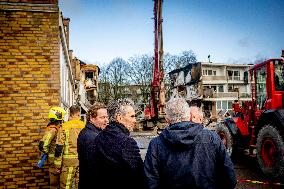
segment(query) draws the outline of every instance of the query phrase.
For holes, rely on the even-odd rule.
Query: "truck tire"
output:
[[[270,177],[277,178],[283,177],[284,175],[284,147],[283,136],[281,136],[279,131],[274,127],[271,125],[265,125],[259,132],[257,138],[257,145],[256,143],[257,151],[257,157],[259,165],[264,174]]]
[[[230,155],[228,156],[232,156],[233,148],[233,139],[232,135],[227,126],[223,123],[218,123],[220,124],[217,124],[216,128],[216,132],[219,136],[223,142],[227,150],[227,153]]]

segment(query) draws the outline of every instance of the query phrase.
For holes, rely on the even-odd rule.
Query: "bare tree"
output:
[[[194,52],[191,50],[187,51],[183,51],[179,57],[179,64],[177,68],[185,67],[187,65],[191,63],[193,63],[197,62],[196,56]]]
[[[194,52],[191,50],[187,51],[183,51],[180,55],[174,55],[168,54],[170,53],[165,54],[164,59],[165,77],[165,82],[167,83],[169,82],[169,78],[168,73],[173,70],[184,67],[185,66],[191,63],[193,63],[197,62],[196,56]]]
[[[106,70],[106,76],[108,81],[109,81],[111,88],[111,95],[112,99],[124,98],[124,89],[128,79],[126,73],[128,69],[128,65],[124,59],[120,58],[114,58],[107,67]]]
[[[106,104],[108,103],[111,98],[111,85],[108,79],[106,69],[107,71],[107,66],[102,66],[100,69],[99,82],[98,97],[98,101],[102,102]]]
[[[111,61],[107,66],[101,68],[100,80],[99,87],[99,100],[105,103],[112,99],[116,99],[124,97],[130,97],[136,102],[148,103],[151,86],[153,71],[153,55],[144,54],[142,55],[137,55],[129,58],[127,62],[121,58],[116,58]],[[167,52],[164,56],[164,77],[165,79],[166,93],[169,88],[170,80],[168,74],[171,71],[185,66],[192,62],[196,62],[196,55],[191,51],[184,51],[178,55],[172,55]]]
[[[129,71],[127,72],[127,76],[129,77],[131,84],[133,84],[137,86],[138,87],[134,87],[139,90],[141,95],[142,95],[142,99],[141,99],[143,103],[147,103],[148,101],[150,90],[150,86],[152,79],[152,73],[153,57],[149,55],[143,54],[145,55],[138,56],[134,56],[130,58],[129,58],[128,62],[129,66]],[[137,101],[140,99],[135,99],[133,100]]]

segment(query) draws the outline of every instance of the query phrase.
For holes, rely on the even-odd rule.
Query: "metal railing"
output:
[[[226,77],[224,76],[202,76],[202,79],[205,81],[219,80],[226,80]]]
[[[251,98],[251,93],[240,93],[240,98]]]
[[[228,80],[232,80],[239,81],[241,80],[240,76],[228,76]]]
[[[214,92],[213,94],[213,98],[226,98],[227,97],[238,98],[238,92],[224,92],[218,93]]]

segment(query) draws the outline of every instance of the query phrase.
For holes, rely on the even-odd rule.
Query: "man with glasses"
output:
[[[139,188],[143,188],[143,162],[139,152],[139,149],[135,140],[129,136],[131,131],[134,129],[136,122],[134,107],[134,103],[128,99],[118,99],[120,100],[111,101],[108,106],[108,111],[110,123],[97,137],[95,140],[95,153],[94,168],[95,172],[94,183],[94,188],[122,188],[126,189]]]

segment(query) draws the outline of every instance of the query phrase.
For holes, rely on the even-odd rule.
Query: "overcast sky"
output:
[[[186,50],[192,50],[197,56],[197,61],[208,61],[208,55],[211,54],[211,61],[218,63],[249,63],[261,58],[276,58],[280,57],[281,51],[284,47],[284,0],[163,0],[163,25],[164,51],[176,55]],[[74,55],[87,63],[94,63],[98,64],[107,63],[116,57],[121,57],[126,60],[132,56],[142,54],[153,54],[154,48],[154,35],[153,10],[154,2],[151,0],[59,0],[59,5],[64,17],[70,18],[70,48],[74,51]]]

